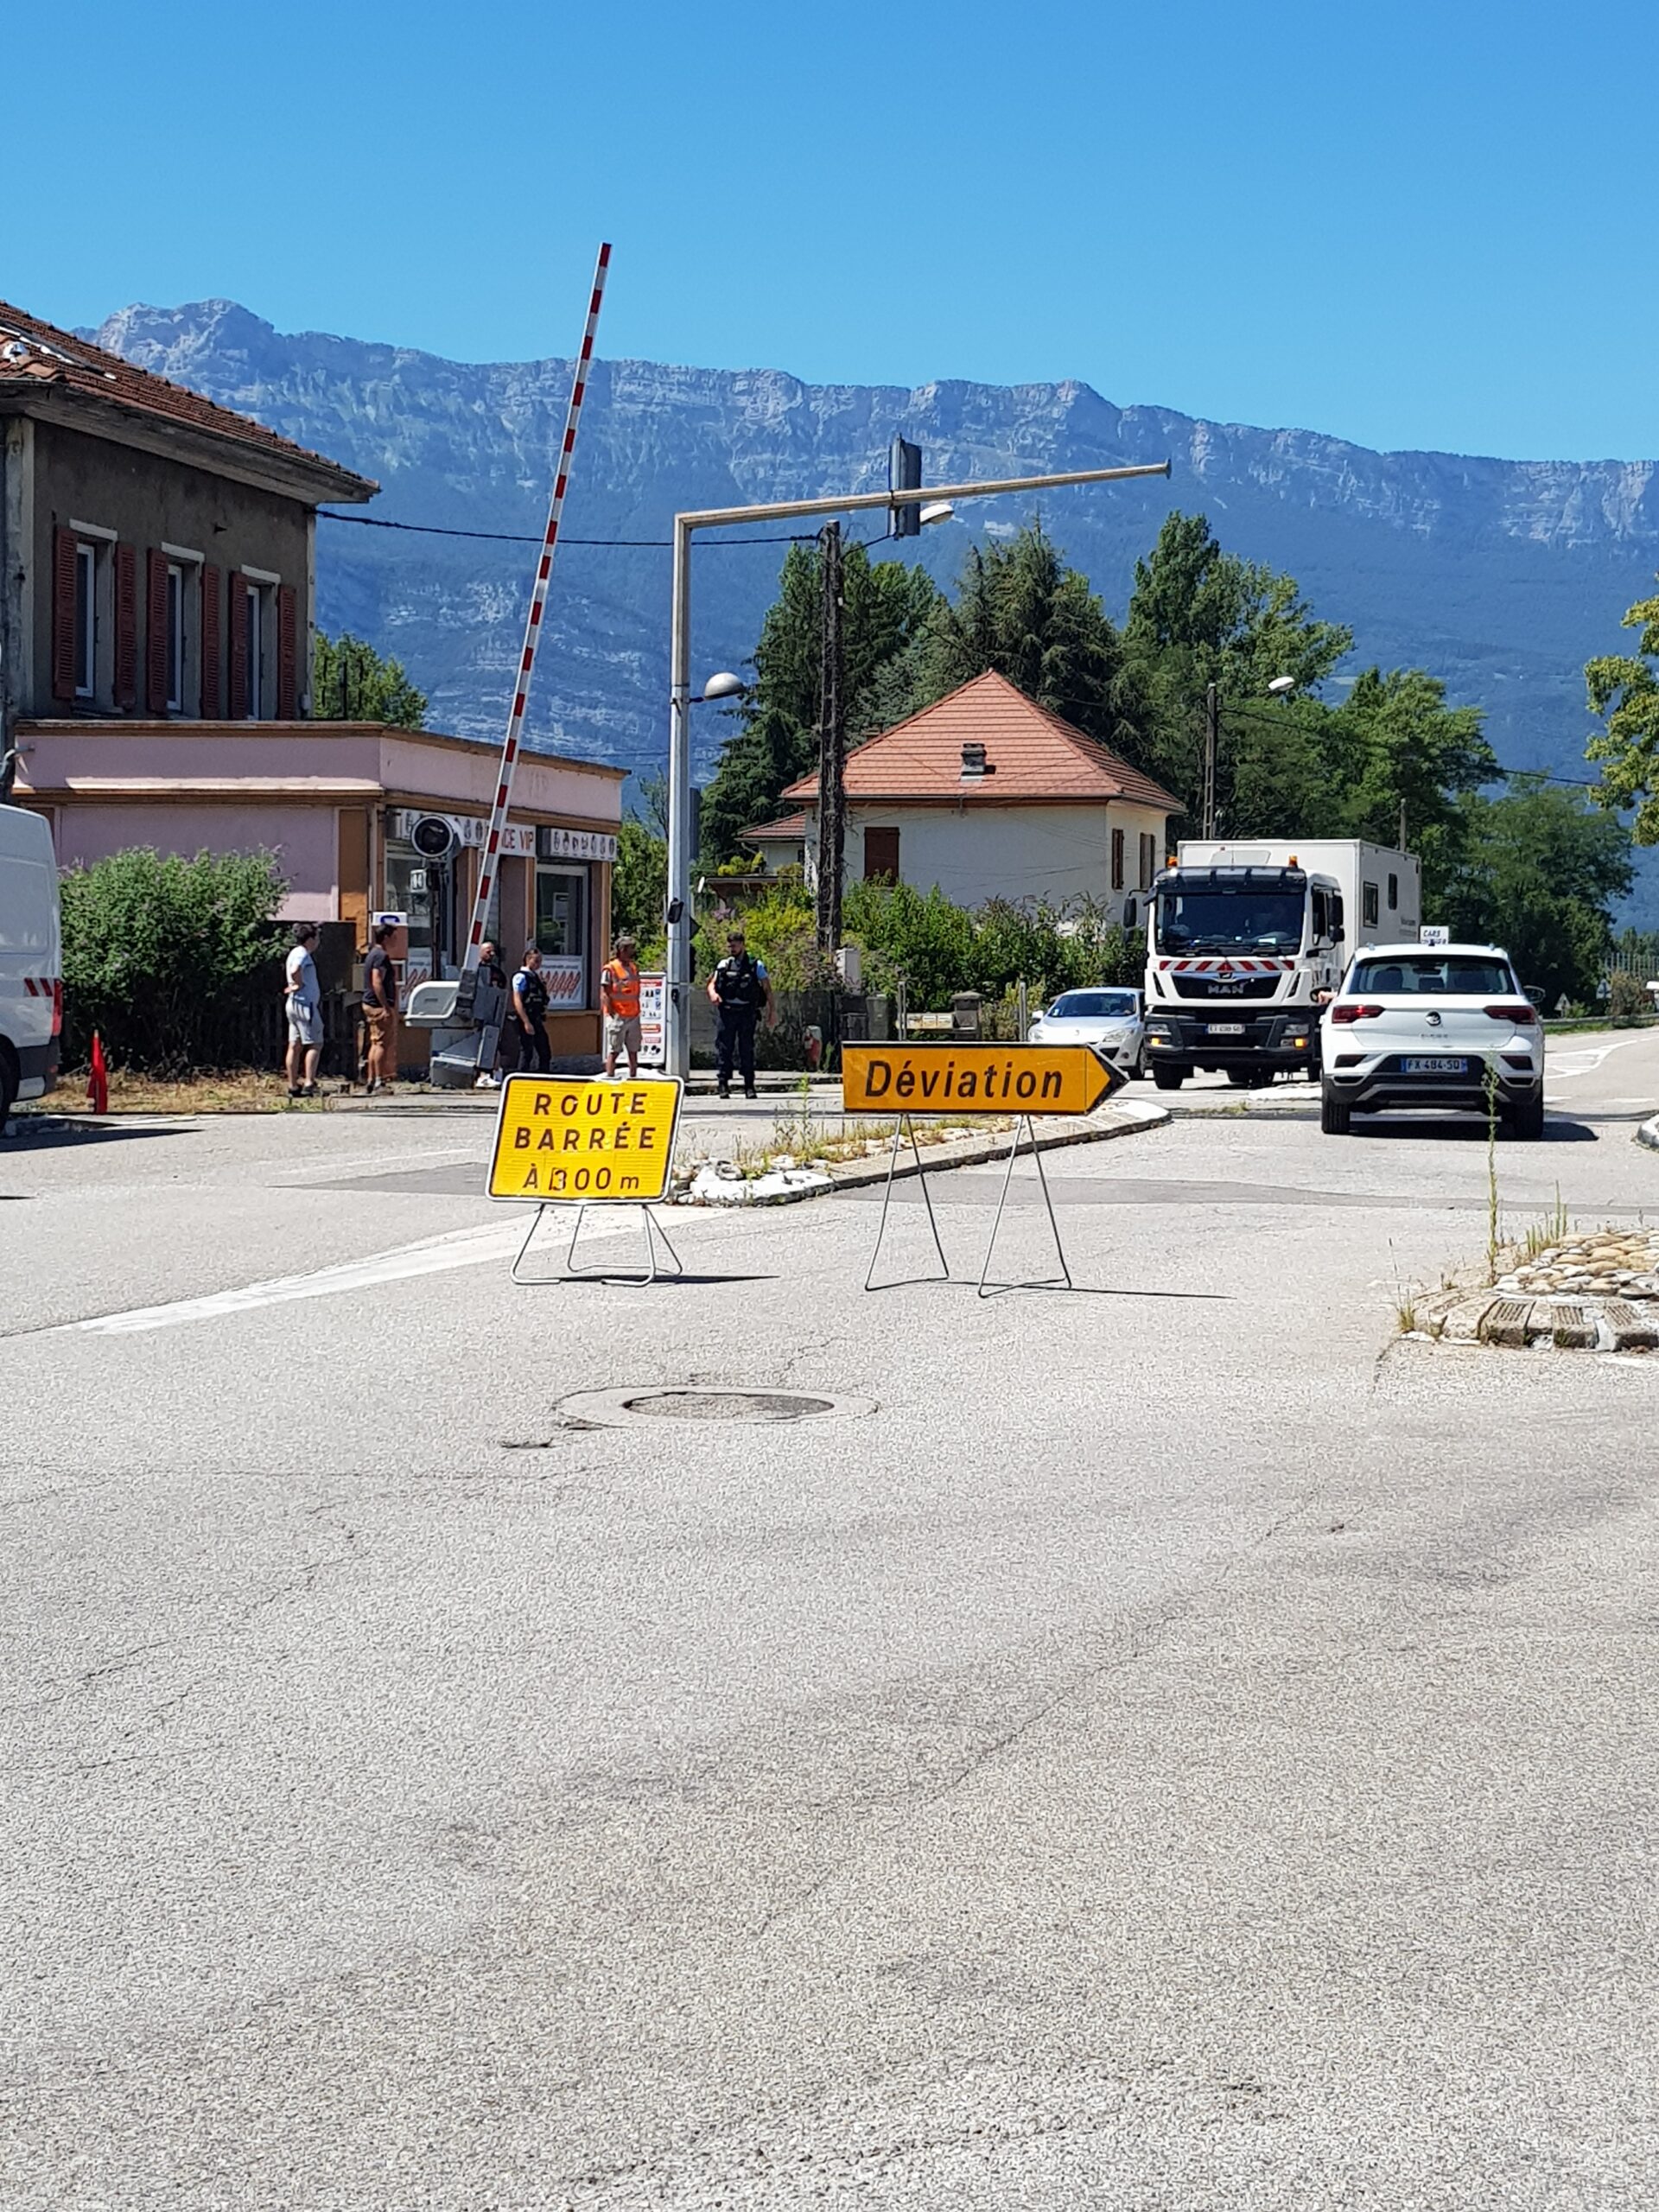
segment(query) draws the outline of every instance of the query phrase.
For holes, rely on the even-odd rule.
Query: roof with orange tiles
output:
[[[367,499],[379,486],[327,457],[283,437],[251,419],[0,301],[0,399],[63,392],[235,442],[255,455],[328,474],[341,487],[319,494],[334,499]]]
[[[804,811],[746,828],[741,834],[741,842],[747,843],[766,841],[779,842],[800,839],[804,836],[806,819]]]
[[[1030,698],[1001,675],[989,671],[849,753],[844,785],[849,801],[890,804],[1095,804],[1122,799],[1175,814],[1181,803],[1151,778]],[[963,780],[962,747],[969,743],[984,746],[989,775]],[[816,802],[818,786],[816,775],[796,781],[781,796],[786,800]]]

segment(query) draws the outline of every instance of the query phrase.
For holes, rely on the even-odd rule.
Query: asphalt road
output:
[[[1486,1233],[1484,1132],[1397,1122],[1325,1140],[1308,1092],[1250,1100],[1188,1089],[1168,1128],[1049,1161],[1076,1292],[975,1296],[996,1171],[960,1170],[935,1192],[955,1279],[863,1294],[877,1207],[851,1195],[753,1217],[674,1216],[683,1283],[514,1288],[506,1270],[518,1220],[474,1194],[485,1127],[461,1118],[300,1116],[26,1135],[0,1150],[6,1634],[0,1836],[0,2202],[8,2207],[372,2208],[1646,2208],[1659,2149],[1653,1678],[1657,1361],[1444,1350],[1394,1339],[1396,1287],[1479,1253]],[[1659,1097],[1659,1039],[1644,1034],[1554,1053],[1548,1141],[1497,1148],[1508,1217],[1562,1200],[1586,1223],[1659,1211],[1659,1159],[1630,1140]],[[714,1386],[863,1402],[794,1422],[597,1421],[592,1393]],[[1052,1268],[1028,1179],[997,1249],[1001,1278]],[[893,1272],[923,1270],[926,1224],[912,1192],[890,1222]]]

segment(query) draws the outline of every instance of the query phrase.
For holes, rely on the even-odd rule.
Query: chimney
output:
[[[995,766],[987,760],[985,744],[964,742],[962,746],[960,779],[961,782],[977,781],[995,773]]]

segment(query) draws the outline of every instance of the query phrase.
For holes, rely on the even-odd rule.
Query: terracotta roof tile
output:
[[[283,437],[251,419],[0,301],[0,396],[10,391],[55,386],[237,441],[257,452],[321,467],[362,487],[326,494],[334,499],[370,497],[379,486],[343,466]]]
[[[798,812],[763,823],[752,825],[741,831],[741,841],[747,843],[763,840],[774,841],[804,837],[805,830],[805,817],[804,812]]]
[[[1150,778],[1029,697],[1002,676],[989,671],[852,751],[847,759],[846,789],[849,801],[935,803],[948,799],[975,806],[1039,802],[1099,804],[1116,798],[1179,813],[1181,803]],[[961,774],[963,743],[983,744],[993,774],[964,782]],[[781,795],[786,800],[817,800],[817,775],[798,780]]]

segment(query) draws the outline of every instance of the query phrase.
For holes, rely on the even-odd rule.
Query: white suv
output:
[[[1422,1106],[1486,1113],[1493,1103],[1516,1138],[1535,1140],[1543,1136],[1543,1035],[1538,1011],[1518,983],[1507,952],[1488,945],[1406,944],[1363,948],[1321,1021],[1322,1127],[1326,1134],[1347,1134],[1352,1113]]]

